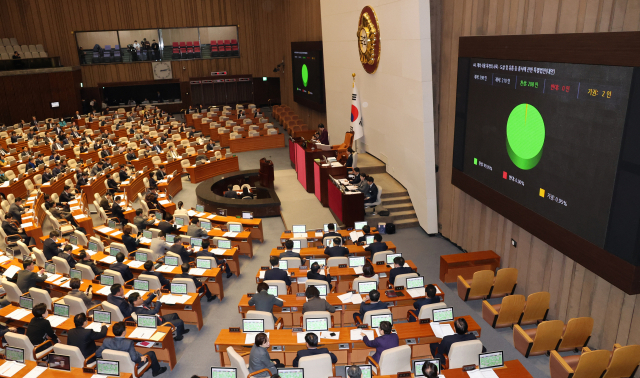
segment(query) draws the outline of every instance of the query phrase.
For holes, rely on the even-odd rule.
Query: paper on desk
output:
[[[441,338],[448,335],[453,335],[454,333],[453,329],[452,329],[450,324],[441,324],[434,322],[430,322],[432,323],[429,323],[436,337]]]
[[[107,264],[111,264],[116,262],[116,257],[114,256],[107,256],[100,260],[100,261],[105,263]]]
[[[3,276],[10,278],[14,278],[13,277],[20,269],[18,266],[12,265],[7,268],[7,269],[3,274]]]
[[[425,296],[425,287],[422,287],[418,288],[408,289],[407,292],[412,298],[421,297]]]
[[[167,333],[161,332],[155,332],[150,338],[150,340],[157,341],[159,342],[166,334]]]
[[[31,313],[31,311],[21,308],[13,311],[5,317],[7,318],[16,319],[14,320],[19,320]]]
[[[208,219],[213,219],[217,216],[214,214],[212,214],[206,217]]]
[[[78,220],[83,219],[87,216],[83,214],[79,215],[75,215],[74,216],[73,215],[74,219]]]
[[[256,337],[258,333],[254,333],[246,333],[245,340],[245,344],[254,344],[255,342],[255,337]],[[267,331],[266,335],[269,336],[269,334]]]
[[[326,339],[338,340],[340,335],[340,332],[324,331],[322,331],[320,337]],[[331,336],[330,334],[335,332],[335,336]]]
[[[99,294],[107,296],[112,293],[110,292],[111,286],[105,286],[103,287],[97,291],[95,292],[98,294]]]
[[[104,233],[108,233],[114,231],[112,228],[108,227],[103,227],[100,229],[97,230]]]
[[[150,328],[136,327],[134,331],[127,337],[129,338],[142,339],[148,339],[154,334],[155,330],[156,329]]]
[[[193,249],[193,251],[197,253],[198,252],[202,249],[202,247],[196,246],[194,246]]]
[[[170,204],[170,201],[166,200],[159,200],[161,201],[157,201],[162,205],[165,205]]]
[[[189,295],[176,295],[170,294],[168,295],[163,295],[160,299],[161,303],[174,304],[178,303],[182,304],[184,303],[191,298]]]
[[[70,207],[70,210],[78,210],[82,209],[78,206],[74,206]]]
[[[33,224],[33,222],[29,222],[21,224],[21,227],[24,228],[31,227]]]
[[[141,239],[140,237],[140,242],[143,243],[147,244],[150,243],[151,243],[151,239],[150,239],[143,237]]]
[[[0,368],[0,375],[7,377],[11,377],[16,373],[26,366],[25,364],[18,363],[14,361],[8,361],[1,365]]]
[[[167,265],[163,265],[157,269],[155,270],[158,272],[164,272],[169,273],[173,271],[174,267],[174,266]]]
[[[206,269],[200,268],[191,268],[188,274],[198,276],[202,276],[206,271]]]
[[[67,281],[71,280],[70,279],[66,277],[61,277],[61,278],[57,280],[54,282],[52,283],[55,285],[60,285]]]
[[[92,256],[96,254],[97,253],[96,251],[92,251],[88,249],[84,251],[90,256]]]
[[[113,232],[113,233],[109,235],[112,236],[117,236],[123,234],[123,232],[121,231],[115,231],[117,232]]]
[[[351,191],[354,191],[358,189],[358,187],[353,185],[350,185],[346,186],[347,189]]]
[[[196,215],[199,219],[200,218],[204,217],[206,213],[202,212],[201,213],[197,213]]]
[[[7,261],[8,261],[12,260],[8,257],[3,255],[4,256],[0,256],[0,264],[2,264]]]
[[[347,191],[343,194],[347,195],[351,195],[358,194],[361,192],[357,191]]]
[[[48,320],[52,327],[56,327],[58,326],[68,319],[64,317],[55,315],[51,315],[46,318]]]
[[[348,293],[340,295],[338,295],[338,299],[340,299],[342,303],[351,303],[351,299],[353,295],[351,292],[348,292]]]
[[[69,201],[68,204],[73,205],[78,203],[78,201],[74,199],[74,200]]]
[[[331,165],[333,167],[342,167],[343,165],[341,163],[337,162],[332,162]]]
[[[214,248],[209,251],[210,252],[216,255],[223,255],[226,251],[226,249],[216,248]]]
[[[196,213],[196,212],[192,210],[188,210],[187,213],[187,214],[189,217],[193,217]]]
[[[264,279],[265,275],[266,270],[265,272],[265,270],[260,270],[259,273],[259,277],[260,279]]]
[[[121,184],[125,184],[123,185],[129,184],[129,180],[124,180],[126,181],[121,182]]]
[[[353,269],[355,274],[358,275],[363,274],[363,267],[359,266],[360,267],[354,267]]]
[[[436,286],[436,294],[441,294],[441,293],[440,289]]]
[[[10,183],[10,181],[6,181],[0,185],[0,187],[8,187]],[[43,184],[44,187],[47,184]]]
[[[321,232],[315,232],[315,237],[320,238],[324,237],[323,236],[323,233]]]
[[[358,237],[364,236],[363,232],[359,231],[351,231],[349,235],[352,241],[355,242],[360,238]]]
[[[71,280],[68,280],[64,282],[60,287],[61,288],[66,288],[71,289],[70,286],[70,284]]]
[[[135,268],[139,268],[144,265],[144,262],[140,261],[137,261],[131,260],[128,262],[128,266]]]
[[[239,234],[236,232],[226,232],[223,234],[223,238],[224,237],[232,238],[237,236]]]
[[[307,233],[293,233],[293,238],[307,238]]]
[[[39,366],[35,366],[30,372],[23,376],[25,377],[22,378],[36,378],[42,374],[43,372],[47,370],[47,367]]]
[[[362,298],[360,294],[353,294],[351,298],[351,302],[354,304],[361,304],[362,302]]]
[[[350,333],[350,337],[352,341],[363,340],[363,335],[362,337],[361,333],[365,333],[365,334],[370,340],[374,339],[374,332],[373,330],[369,330],[359,329],[355,328],[357,329],[351,329]]]
[[[133,290],[129,290],[125,295],[125,298],[128,298],[132,293],[137,292],[142,297],[148,293],[145,291],[140,290],[136,290],[132,289]]]
[[[92,323],[86,326],[85,329],[90,329],[96,332],[100,332],[102,327],[101,328],[101,323],[96,322],[92,322]]]
[[[467,372],[470,378],[498,378],[498,376],[493,369],[484,369],[480,370],[476,369],[477,370],[472,370]]]
[[[37,196],[31,196],[26,199],[30,201],[31,201],[35,200]]]

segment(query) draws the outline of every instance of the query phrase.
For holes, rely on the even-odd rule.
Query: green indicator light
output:
[[[513,109],[510,114],[507,123],[507,136],[506,145],[508,154],[513,163],[519,168],[524,170],[528,170],[533,168],[537,165],[541,158],[545,137],[545,128],[543,118],[537,109],[533,106],[529,104],[520,104]]]
[[[309,73],[306,64],[303,64],[301,72],[302,76],[303,83],[306,88],[308,84]]]
[[[474,163],[476,166],[478,162],[477,158],[474,158]]]

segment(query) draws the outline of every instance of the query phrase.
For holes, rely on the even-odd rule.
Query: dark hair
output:
[[[198,218],[196,217],[192,217],[190,221],[190,223],[196,225],[198,222]]]
[[[182,209],[183,203],[183,201],[180,201],[177,203],[178,209]]]
[[[67,244],[63,249],[63,251],[72,251],[73,249],[73,247],[71,245]]]
[[[130,235],[130,234],[132,231],[132,226],[128,224],[123,227],[123,233],[126,235]]]
[[[154,264],[153,261],[149,260],[147,260],[143,265],[144,269],[147,271],[151,271],[152,268]]]
[[[84,324],[87,319],[87,316],[83,313],[82,312],[77,314],[74,317],[74,323],[76,328],[84,327],[83,326]]]
[[[359,173],[360,172],[360,168],[358,167],[354,167],[353,170],[354,172],[358,172]]]
[[[85,257],[86,259],[87,254],[85,250],[81,250],[78,255],[78,258],[79,256],[80,260],[83,260]]]
[[[454,321],[454,327],[457,334],[463,335],[467,333],[468,327],[466,320],[463,318],[459,318]]]
[[[261,332],[257,334],[255,338],[255,344],[256,346],[260,346],[267,342],[268,338],[266,334],[267,333]]]
[[[23,269],[26,269],[33,264],[34,264],[34,261],[32,259],[28,258],[27,258],[23,260]],[[10,214],[9,212],[8,214]]]
[[[113,334],[118,337],[123,335],[122,334],[126,331],[126,327],[125,322],[121,321],[122,322],[118,322],[113,325],[112,330]]]
[[[367,181],[372,183],[374,182],[374,178],[372,176],[368,176],[367,179]]]
[[[313,273],[317,273],[319,271],[320,267],[321,266],[317,263],[319,262],[314,262],[311,266],[310,268]]]
[[[342,238],[340,237],[335,237],[333,240],[334,244],[341,245],[342,241]]]
[[[322,123],[318,125],[318,128],[325,128],[324,123],[323,125]]]
[[[182,266],[181,264],[181,269],[183,273],[187,273],[189,271],[190,267],[188,262],[183,262]]]
[[[71,288],[72,289],[79,289],[81,285],[81,280],[77,278],[72,278],[70,281],[69,285]]]
[[[119,293],[122,287],[122,285],[117,283],[113,285],[112,285],[110,290],[112,295]]]
[[[381,242],[382,240],[382,236],[379,234],[375,234],[374,236],[374,240],[377,242]]]
[[[379,291],[374,289],[369,292],[369,297],[372,302],[377,302],[380,298],[380,293]]]
[[[305,341],[309,346],[313,347],[317,347],[318,343],[318,336],[314,333],[307,333],[305,336]]]
[[[140,294],[137,292],[132,292],[128,297],[128,299],[129,303],[134,304],[134,302],[140,298]]]
[[[124,253],[123,252],[119,252],[116,256],[116,261],[122,263],[124,261],[125,257]]]
[[[370,233],[370,226],[366,225],[364,227],[363,225],[362,231],[366,234]]]
[[[319,290],[315,287],[316,286],[310,285],[306,288],[305,292],[305,296],[310,299],[312,298],[319,297],[320,295]]]
[[[432,284],[428,284],[425,289],[426,295],[429,298],[434,298],[436,294],[436,287]]]
[[[269,261],[272,267],[273,266],[278,266],[279,264],[280,258],[277,256],[270,256]]]
[[[206,238],[202,240],[202,249],[204,250],[208,250],[209,246],[210,246],[210,242],[208,238]]]
[[[43,316],[47,310],[47,305],[43,303],[39,303],[35,305],[34,305],[32,309],[32,313],[34,317],[38,318]]]
[[[331,231],[335,230],[335,225],[333,223],[329,223],[327,226],[328,230]]]
[[[427,362],[423,364],[422,368],[423,376],[426,378],[437,378],[438,376],[438,369],[435,364],[434,364],[430,362]]]
[[[349,153],[353,153],[355,151],[350,147],[348,147],[347,150]]]
[[[49,234],[50,237],[52,238],[60,236],[60,233],[58,231],[52,230]],[[10,214],[12,213],[7,213]]]
[[[159,231],[157,236],[160,237],[165,237],[166,235],[163,231]]]
[[[384,332],[384,334],[390,334],[392,329],[392,324],[388,321],[381,321],[379,325],[380,330]]]
[[[405,263],[405,259],[403,257],[399,256],[397,257],[395,257],[393,261],[395,263],[393,264],[397,264],[401,267],[403,267]]]
[[[362,267],[364,277],[371,277],[375,275],[374,269],[372,265],[371,264],[367,264]]]
[[[260,282],[257,286],[257,291],[259,292],[263,290],[267,290],[268,292],[269,286],[268,284],[264,282]]]
[[[16,197],[14,202],[21,202],[23,199],[20,197]]]
[[[292,249],[294,245],[293,240],[289,239],[287,240],[286,240],[284,244],[285,244],[285,248],[288,249]]]
[[[144,212],[143,211],[142,209],[136,209],[136,215],[140,215]]]
[[[346,368],[346,370],[347,376],[350,378],[361,378],[362,373],[360,368],[356,365],[353,365]]]

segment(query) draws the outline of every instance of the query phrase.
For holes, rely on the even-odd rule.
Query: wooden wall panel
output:
[[[578,316],[591,316],[596,320],[590,347],[611,349],[613,343],[618,342],[624,345],[640,343],[640,295],[629,296],[559,252],[452,185],[451,181],[458,47],[459,36],[477,35],[544,34],[586,32],[640,31],[640,0],[448,0],[443,2],[431,0],[440,4],[442,17],[438,48],[440,64],[434,67],[434,78],[438,77],[439,89],[434,91],[440,111],[437,122],[438,200],[440,229],[443,235],[466,250],[493,249],[502,257],[502,267],[518,267],[519,275],[517,292],[526,295],[542,290],[550,291],[551,295],[549,318],[565,321]],[[512,238],[518,242],[517,249],[510,244]]]

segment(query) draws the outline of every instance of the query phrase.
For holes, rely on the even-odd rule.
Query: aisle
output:
[[[279,198],[281,202],[281,211],[283,220],[287,228],[291,229],[292,225],[306,225],[308,229],[315,229],[322,228],[324,224],[336,222],[329,209],[323,207],[316,197],[314,193],[307,193],[300,183],[297,178],[296,171],[292,169],[274,171],[274,186]]]

